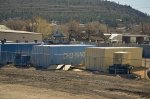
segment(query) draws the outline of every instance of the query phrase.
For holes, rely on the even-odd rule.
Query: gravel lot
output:
[[[0,99],[106,99],[128,99],[138,99],[136,98],[143,99],[149,99],[150,97],[150,81],[146,80],[133,80],[124,78],[119,76],[115,76],[103,74],[95,73],[84,71],[80,72],[70,71],[52,71],[40,70],[36,70],[33,68],[24,69],[22,68],[18,68],[11,66],[12,67],[5,66],[7,67],[2,67],[0,70]]]

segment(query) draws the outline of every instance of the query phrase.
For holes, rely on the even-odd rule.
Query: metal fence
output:
[[[86,58],[87,61],[88,59],[88,57],[86,57],[84,52],[80,53],[82,52],[68,53],[58,54],[54,54],[52,57],[52,54],[43,53],[39,53],[25,52],[13,52],[7,51],[3,51],[1,52],[0,53],[0,64],[3,63],[14,62],[14,61],[16,54],[27,55],[33,57],[33,58],[32,62],[33,61],[35,60],[41,62],[39,61],[43,61],[43,63],[45,62],[49,62],[49,61],[54,63],[63,64],[63,63],[66,64],[78,64],[82,63],[83,64]],[[146,67],[148,67],[149,69],[150,65],[150,58],[143,58],[142,60],[136,59],[129,59],[130,63],[132,60],[132,63],[136,63],[137,61],[137,65],[140,61],[142,63],[141,66]],[[103,63],[103,61],[107,61],[108,62],[113,63],[113,61],[114,59],[110,57],[92,57],[93,60],[91,60],[88,62],[93,61],[91,62],[97,61],[95,62]],[[127,59],[124,61],[128,61]]]

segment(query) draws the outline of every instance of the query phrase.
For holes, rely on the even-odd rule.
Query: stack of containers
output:
[[[38,46],[34,46],[32,52],[31,61],[33,64],[34,65],[38,67],[42,67],[46,68],[51,65],[64,64],[68,64],[75,65],[84,63],[85,55],[85,49],[89,47],[94,47],[94,45],[36,45]]]

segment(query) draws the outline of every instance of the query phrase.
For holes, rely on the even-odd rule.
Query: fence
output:
[[[45,63],[45,64],[50,62],[54,64],[84,64],[85,59],[87,62],[91,62],[92,60],[93,64],[92,65],[96,64],[100,65],[107,64],[111,64],[109,65],[113,64],[113,61],[114,59],[110,57],[96,57],[88,58],[90,57],[85,57],[85,53],[84,52],[80,53],[82,52],[69,53],[59,54],[54,54],[52,57],[52,54],[40,53],[24,52],[14,52],[6,51],[2,51],[0,54],[0,64],[5,64],[10,62],[13,63],[15,58],[16,54],[27,55],[32,57],[32,61],[34,62],[36,61],[40,63],[41,61],[41,63]],[[143,67],[145,67],[150,68],[150,60],[149,58],[146,58],[142,59],[131,59],[127,60],[127,58],[125,61],[125,59],[121,61],[120,59],[120,63],[126,62],[128,61],[132,63],[134,65],[138,65],[138,64],[142,66]],[[98,63],[94,63],[94,61],[96,62]],[[92,63],[87,63],[90,64]],[[106,62],[108,63],[105,63]]]

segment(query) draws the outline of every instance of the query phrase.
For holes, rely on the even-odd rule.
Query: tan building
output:
[[[0,40],[4,40],[12,42],[42,42],[42,34],[40,33],[31,32],[23,31],[9,30],[0,30]]]
[[[127,59],[122,59],[122,60],[120,63],[117,59],[117,61],[119,64],[126,63],[133,66],[142,66],[142,48],[134,47],[95,47],[91,48],[87,48],[85,54],[86,60],[85,58],[85,63],[86,69],[91,70],[103,71],[106,72],[110,65],[116,64],[116,59],[114,58],[120,56],[120,58],[116,58],[120,60],[122,58],[129,58]],[[130,56],[127,56],[128,55]]]
[[[145,40],[146,41],[149,41],[149,36],[147,35],[130,35],[124,34],[122,37],[122,42],[124,43],[128,43],[126,44],[130,43],[134,43],[143,44]]]

